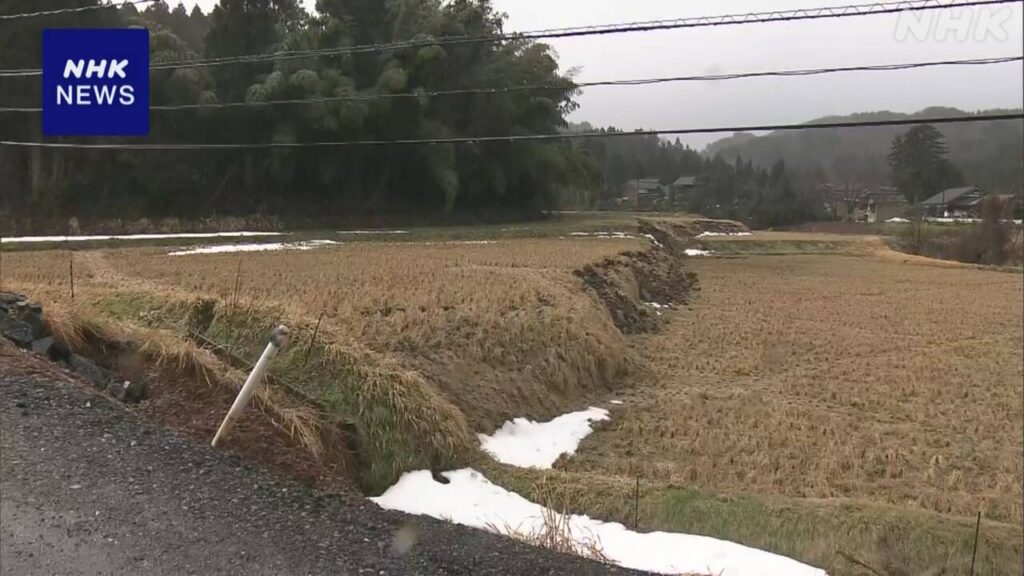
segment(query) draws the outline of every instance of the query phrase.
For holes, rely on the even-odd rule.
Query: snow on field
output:
[[[885,223],[908,223],[911,221],[907,219],[900,217],[894,217],[886,220],[885,219]]]
[[[246,237],[273,236],[283,235],[278,232],[224,232],[220,233],[195,233],[161,234],[108,235],[74,236],[42,236],[8,237],[0,238],[0,243],[27,243],[50,242],[72,242],[106,240],[123,240],[127,241],[138,240],[184,239],[223,238]]]
[[[714,232],[706,231],[697,235],[696,238],[714,237],[727,236],[751,236],[754,234],[750,232]]]
[[[653,235],[649,234],[643,234],[641,235],[649,239],[654,245],[658,247],[662,247],[663,246]]]
[[[385,230],[358,230],[338,231],[337,234],[364,235],[389,234],[393,235],[402,234],[409,234],[409,232],[404,230]]]
[[[661,317],[662,313],[661,310],[666,309],[671,309],[671,305],[667,304],[662,304],[655,302],[647,302],[646,305],[654,310],[657,315]]]
[[[602,238],[612,238],[621,239],[636,238],[632,235],[624,232],[571,232],[568,236],[579,237]]]
[[[615,405],[623,405],[623,401],[619,400],[609,400],[610,404]]]
[[[729,542],[701,536],[661,532],[639,533],[629,530],[621,524],[604,522],[580,515],[571,515],[568,522],[573,536],[583,545],[597,543],[611,561],[623,567],[667,574],[711,574],[727,576],[825,576],[825,572],[785,557]],[[542,531],[544,508],[490,482],[473,468],[442,473],[449,483],[443,484],[435,480],[429,470],[405,473],[397,483],[379,497],[370,499],[383,508],[432,517],[480,529],[535,534]]]
[[[436,241],[414,242],[405,242],[399,243],[396,245],[407,246],[434,246],[438,245],[443,246],[472,245],[493,245],[498,244],[498,241],[492,240],[451,240],[449,241]]]
[[[593,431],[590,423],[609,419],[609,414],[607,410],[592,407],[587,410],[566,414],[547,422],[540,423],[520,418],[507,422],[492,435],[478,434],[482,449],[490,454],[498,461],[510,465],[527,468],[549,469],[562,454],[574,454],[580,442]]]
[[[686,249],[684,253],[688,256],[708,256],[712,254],[712,252],[707,250],[695,249]]]
[[[309,250],[326,246],[341,244],[330,240],[311,240],[302,242],[284,243],[240,244],[217,245],[193,248],[171,252],[167,255],[174,256],[243,252],[257,252],[283,250]]]
[[[945,217],[927,217],[923,219],[928,223],[951,224],[979,224],[983,222],[983,220],[979,218],[967,218]],[[1001,220],[1002,223],[1012,222],[1013,224],[1020,225],[1024,222],[1024,220],[1018,220]]]

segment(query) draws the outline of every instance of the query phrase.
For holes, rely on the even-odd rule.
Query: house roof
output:
[[[697,176],[682,176],[673,182],[673,186],[695,186],[697,183]]]
[[[947,189],[923,201],[921,205],[930,206],[938,206],[947,205],[952,203],[968,193],[977,192],[982,192],[975,186],[960,187]],[[981,198],[975,198],[970,203],[974,203]]]
[[[661,184],[657,178],[644,178],[646,179],[630,180],[625,184],[636,186],[641,190],[661,190]]]
[[[873,191],[869,191],[859,198],[863,201],[865,200],[872,201],[876,204],[884,204],[888,205],[897,204],[906,204],[907,202],[903,194],[893,189],[881,187]]]

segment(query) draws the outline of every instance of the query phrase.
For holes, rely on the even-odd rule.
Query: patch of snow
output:
[[[964,218],[942,217],[926,217],[924,220],[931,223],[952,224],[977,224],[982,222],[982,220],[978,218]]]
[[[714,237],[727,236],[751,236],[754,234],[750,232],[714,232],[706,231],[697,235],[696,238]]]
[[[138,240],[188,239],[223,238],[272,236],[279,236],[284,234],[277,232],[224,232],[220,233],[190,233],[166,234],[103,235],[63,236],[38,236],[8,237],[0,238],[0,243],[72,242],[103,240],[123,240],[127,241]]]
[[[643,234],[641,235],[649,239],[654,245],[658,247],[662,247],[663,246],[653,235],[649,234]]]
[[[885,223],[909,223],[910,221],[909,219],[898,217],[894,217],[889,219],[885,220]]]
[[[312,240],[303,242],[283,243],[239,244],[217,245],[186,249],[168,253],[169,256],[175,256],[243,252],[258,252],[284,250],[309,250],[325,246],[341,244],[330,240]]]
[[[613,239],[621,239],[636,238],[633,235],[622,232],[571,232],[568,236],[579,237]]]
[[[966,218],[944,217],[927,217],[923,219],[929,223],[952,224],[979,224],[983,222],[983,220],[979,218]],[[1011,222],[1018,225],[1024,223],[1024,220],[1015,219],[1011,220],[1004,219],[1000,222],[1005,223]]]
[[[686,249],[684,253],[688,256],[708,256],[712,254],[712,252],[707,250],[695,249]]]
[[[489,245],[498,244],[498,241],[492,240],[454,240],[450,241],[437,241],[415,242],[402,242],[397,245],[410,246],[427,246],[440,245],[444,246],[463,245]]]
[[[623,401],[619,400],[609,400],[610,404],[615,405],[622,405],[624,404]]]
[[[623,567],[667,574],[700,573],[723,574],[727,576],[826,576],[824,571],[782,556],[733,543],[702,536],[663,532],[639,533],[629,530],[622,524],[598,521],[582,515],[570,515],[568,522],[573,538],[581,544],[596,543],[611,561]],[[424,470],[406,473],[380,497],[370,499],[383,508],[432,517],[480,529],[532,534],[543,531],[543,507],[491,483],[480,473],[471,468],[442,473],[450,483],[443,484],[434,480],[430,471]]]
[[[482,449],[492,455],[497,461],[511,465],[526,468],[549,469],[562,454],[574,454],[580,442],[593,431],[590,423],[609,419],[609,412],[604,409],[591,407],[587,410],[562,415],[548,422],[539,423],[522,418],[517,418],[506,423],[491,435],[478,434]]]
[[[656,309],[670,309],[672,305],[666,304],[662,304],[655,302],[647,302],[646,305]]]
[[[404,230],[393,230],[382,229],[378,230],[356,230],[338,231],[337,234],[362,235],[392,234],[409,234],[409,232]]]

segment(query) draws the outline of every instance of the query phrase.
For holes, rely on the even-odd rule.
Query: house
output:
[[[965,186],[967,187],[951,188],[943,191],[925,200],[921,204],[926,216],[933,217],[956,218],[976,218],[980,217],[981,202],[986,196],[982,190],[975,186]]]
[[[864,190],[855,200],[851,216],[854,221],[870,223],[881,223],[893,218],[903,217],[908,213],[909,205],[903,194],[893,187],[880,186],[873,189]]]
[[[699,184],[697,176],[681,176],[674,181],[670,186],[669,191],[669,202],[672,207],[680,207],[685,206],[698,188]]]
[[[630,204],[639,208],[649,208],[663,206],[667,198],[667,188],[663,186],[657,178],[644,178],[627,181],[623,186],[623,197]]]

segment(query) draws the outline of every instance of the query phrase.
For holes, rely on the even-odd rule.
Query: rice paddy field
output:
[[[1021,571],[1022,436],[1022,362],[1022,274],[984,270],[860,250],[840,254],[704,258],[691,262],[701,282],[701,298],[692,308],[678,311],[664,332],[634,339],[630,345],[650,371],[638,379],[609,423],[585,441],[582,451],[562,467],[569,475],[639,478],[650,487],[650,527],[696,530],[720,536],[744,533],[756,543],[830,568],[831,573],[871,573],[858,561],[884,574],[961,573],[971,561],[974,514],[982,512],[982,533],[1003,548],[985,557],[986,573],[1013,574]],[[769,522],[748,517],[750,507],[776,519]]]
[[[311,249],[168,255],[194,244],[163,240],[160,246],[91,245],[72,251],[64,249],[5,251],[0,257],[0,284],[43,301],[52,323],[68,334],[91,330],[143,340],[143,350],[171,338],[180,344],[159,348],[181,366],[197,366],[237,386],[238,368],[257,356],[272,325],[287,322],[295,334],[293,346],[272,370],[272,388],[297,392],[312,434],[293,433],[303,424],[281,425],[309,449],[318,430],[340,427],[353,456],[338,466],[367,493],[380,493],[405,470],[446,470],[473,461],[495,482],[529,497],[541,484],[574,511],[639,527],[708,535],[776,552],[840,574],[960,574],[970,569],[977,512],[983,513],[977,559],[980,574],[1020,574],[1022,567],[1024,292],[1020,270],[994,270],[895,254],[878,237],[790,232],[696,238],[691,220],[671,223],[684,244],[712,254],[658,261],[696,274],[700,291],[663,302],[678,276],[634,268],[656,245],[618,216],[571,215],[559,224],[396,234],[384,238],[337,236]],[[551,472],[514,469],[481,457],[476,433],[489,433],[514,416],[545,419],[593,405],[612,412],[571,458],[561,458]],[[298,408],[268,396],[268,416],[286,424]]]
[[[663,333],[644,337],[633,345],[654,372],[631,393],[626,410],[592,440],[592,449],[573,461],[573,468],[629,469],[639,466],[646,477],[695,486],[812,498],[855,497],[967,516],[981,510],[988,519],[1017,523],[1021,522],[1022,356],[1021,277],[1015,274],[938,268],[833,256],[793,256],[740,259],[706,259],[693,264],[702,282],[702,299],[692,310],[682,310]]]

